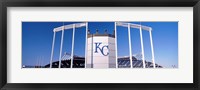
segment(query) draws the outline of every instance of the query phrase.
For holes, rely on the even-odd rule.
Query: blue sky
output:
[[[53,29],[60,26],[74,23],[78,23],[76,22],[22,22],[22,65],[37,65],[39,62],[41,65],[45,65],[49,63],[50,59],[52,43],[53,35]],[[155,61],[156,63],[166,67],[170,67],[174,65],[178,66],[178,22],[141,22],[142,26],[143,25],[149,26],[153,28],[152,34],[154,47]],[[118,41],[118,56],[127,56],[129,55],[128,36],[128,29],[124,27],[119,27],[118,25],[117,29]],[[75,55],[84,56],[85,52],[85,27],[81,27],[83,28],[76,28],[75,36],[74,49],[74,53]],[[92,32],[90,33],[95,33],[97,29],[98,31],[99,29],[99,33],[104,33],[104,30],[108,30],[108,33],[112,34],[114,29],[114,22],[89,22],[88,25],[88,29]],[[132,53],[135,54],[141,53],[140,35],[139,30],[140,29],[135,29],[131,29],[131,35]],[[149,33],[148,31],[143,30],[142,33],[143,33],[144,51],[145,57],[147,61],[151,61],[151,51]],[[72,33],[72,29],[68,29],[70,30],[65,30],[64,35],[63,49],[62,56],[65,52],[70,53],[71,53]],[[56,35],[54,52],[54,56],[53,61],[57,61],[59,57],[61,36],[61,32],[57,32]],[[140,24],[140,22],[132,22],[130,23]]]

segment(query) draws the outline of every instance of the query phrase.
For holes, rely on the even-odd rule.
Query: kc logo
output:
[[[102,55],[106,56],[109,55],[109,52],[105,53],[104,50],[106,47],[108,50],[108,45],[105,45],[101,47],[101,44],[103,43],[95,43],[95,53],[98,53],[98,48],[102,54]]]

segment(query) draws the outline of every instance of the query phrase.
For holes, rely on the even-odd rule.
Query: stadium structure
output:
[[[90,33],[90,30],[88,30],[88,22],[84,22],[80,23],[77,23],[60,26],[53,29],[54,34],[53,35],[52,47],[50,63],[44,66],[39,66],[37,67],[54,68],[161,68],[163,67],[155,63],[154,57],[154,53],[152,35],[152,28],[148,26],[140,25],[142,24],[137,24],[122,22],[114,22],[114,33],[112,34],[108,34],[106,30],[104,34],[102,34],[98,33],[98,29],[95,34]],[[126,27],[128,31],[127,35],[128,37],[129,49],[129,56],[119,57],[118,58],[117,41],[117,27]],[[76,28],[82,28],[80,27],[85,27],[85,36],[86,34],[85,42],[85,56],[83,57],[74,55],[74,39]],[[140,31],[141,51],[141,59],[137,59],[132,53],[131,36],[130,32],[131,28],[135,28]],[[152,62],[145,60],[144,50],[143,41],[142,30],[145,30],[149,32],[151,49],[152,58]],[[72,42],[71,53],[65,53],[62,57],[63,43],[64,31],[69,29],[73,29]],[[60,49],[59,60],[53,60],[54,51],[54,47],[56,34],[58,32],[62,32],[60,45]]]
[[[132,67],[130,65],[130,58],[129,56],[125,56],[123,57],[119,57],[118,60],[118,68],[128,68]],[[74,60],[73,64],[73,68],[85,68],[85,57],[76,56],[75,54],[73,61]],[[71,62],[71,57],[70,55],[72,54],[65,53],[63,57],[62,58],[61,64],[61,68],[70,68],[71,64],[70,66]],[[133,69],[134,68],[143,68],[143,64],[142,60],[138,60],[135,56],[132,56]],[[56,61],[52,63],[52,68],[58,68],[59,66],[59,61]],[[146,68],[153,68],[153,64],[150,62],[145,61]],[[44,66],[41,67],[45,68],[49,68],[50,66],[50,64],[48,64]],[[163,68],[163,67],[157,64],[156,63],[156,68]]]

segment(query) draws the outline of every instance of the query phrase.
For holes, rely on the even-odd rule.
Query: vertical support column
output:
[[[147,68],[144,66],[146,66],[145,62],[144,51],[143,42],[142,29],[142,25],[140,25],[140,35],[141,43],[142,55],[143,64],[143,68]]]
[[[155,66],[154,53],[153,43],[152,36],[152,32],[151,34],[152,28],[150,31],[149,29],[150,40],[151,46],[152,58],[153,68],[157,67]]]
[[[54,52],[54,48],[55,40],[56,33],[57,32],[53,31],[54,32],[52,44],[52,48],[51,55],[50,64],[50,68],[52,68],[53,56]]]
[[[132,50],[131,41],[130,28],[130,23],[128,23],[128,32],[129,44],[129,50],[130,62],[131,68],[133,68],[132,61]]]
[[[88,29],[88,22],[86,22],[86,36],[85,41],[86,39],[85,44],[85,68],[87,68],[87,46],[88,40],[87,42]]]
[[[117,45],[117,26],[115,21],[114,25],[115,25],[114,29],[115,27],[114,31],[115,29],[115,49],[116,61],[116,68],[118,68],[118,58]]]
[[[72,46],[71,59],[71,63],[70,67],[73,68],[73,62],[74,50],[74,42],[75,30],[75,24],[73,24],[73,31],[72,42]]]
[[[61,40],[60,49],[59,62],[59,68],[61,68],[61,61],[62,57],[61,59],[62,52],[63,42],[64,30],[64,26],[63,24],[62,33]]]
[[[92,33],[92,37],[91,50],[91,68],[93,68],[93,48],[94,50],[93,45],[93,35]]]

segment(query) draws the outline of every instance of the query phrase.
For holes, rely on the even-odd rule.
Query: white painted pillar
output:
[[[118,57],[117,44],[117,27],[116,22],[114,23],[115,27],[114,26],[115,34],[115,49],[116,61],[116,68],[118,68]]]
[[[93,34],[90,35],[92,35],[92,39],[91,48],[91,68],[93,68],[93,50],[94,52],[93,48],[94,50],[93,45]]]
[[[72,41],[72,45],[71,58],[71,63],[70,67],[73,68],[73,62],[74,50],[74,42],[75,30],[75,24],[73,24],[73,32]]]
[[[143,64],[143,68],[147,68],[144,66],[146,66],[145,62],[144,51],[143,42],[142,29],[142,24],[140,27],[140,34],[141,44],[142,56]]]
[[[129,50],[130,62],[131,68],[133,68],[132,61],[132,50],[131,41],[130,28],[130,23],[128,23],[128,33],[129,45]]]
[[[88,39],[87,41],[88,29],[88,22],[86,22],[86,36],[85,41],[86,39],[85,44],[85,68],[87,68],[87,47]]]
[[[50,68],[52,68],[53,56],[54,52],[54,48],[55,40],[56,32],[54,32],[52,44],[51,59],[50,60]]]
[[[62,29],[62,33],[61,40],[60,49],[59,62],[59,68],[61,68],[61,61],[62,57],[61,59],[62,53],[63,42],[64,32],[64,25]]]
[[[150,38],[151,47],[152,57],[153,68],[156,68],[155,64],[154,55],[153,40],[152,39],[152,32],[151,34],[152,28],[149,32]]]

